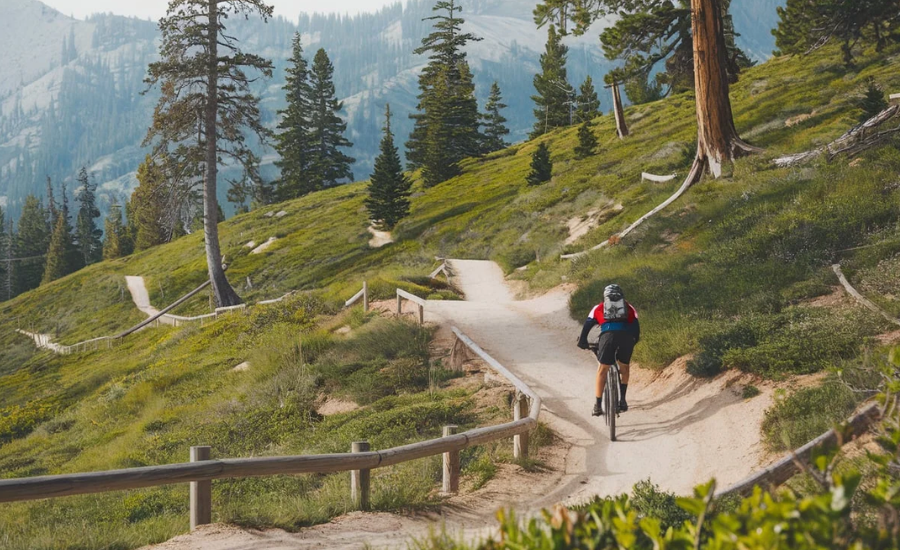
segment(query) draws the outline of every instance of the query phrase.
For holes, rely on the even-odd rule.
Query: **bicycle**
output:
[[[616,421],[619,414],[619,404],[620,370],[617,361],[614,361],[607,373],[607,381],[603,397],[603,401],[606,407],[605,420],[609,430],[610,441],[616,442]],[[588,347],[596,355],[598,348],[598,344],[593,344]]]

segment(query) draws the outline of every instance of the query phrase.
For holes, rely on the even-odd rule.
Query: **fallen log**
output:
[[[874,133],[871,132],[900,114],[900,105],[893,105],[863,123],[851,129],[839,138],[824,146],[805,152],[782,156],[773,160],[773,164],[779,167],[789,167],[798,165],[814,159],[825,154],[830,160],[842,153],[852,157],[866,150],[881,144],[894,134],[900,132],[900,127]]]

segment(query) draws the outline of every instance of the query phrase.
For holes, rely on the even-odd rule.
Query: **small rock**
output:
[[[275,217],[280,218],[281,218],[287,215],[287,212],[283,210],[281,211],[279,211],[276,215],[275,213]]]
[[[252,248],[250,249],[256,248],[257,244],[256,242],[251,240],[243,246],[246,248]]]
[[[246,361],[236,366],[231,370],[234,372],[242,372],[246,371],[250,369],[250,363]]]
[[[270,237],[266,242],[261,244],[252,250],[250,254],[254,255],[259,254],[263,252],[269,248],[277,241],[277,237]]]
[[[274,216],[275,214],[275,213],[271,211],[266,213],[265,212],[265,217],[269,217],[270,218]]]

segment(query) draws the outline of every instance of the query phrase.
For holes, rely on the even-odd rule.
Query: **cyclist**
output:
[[[606,384],[607,374],[614,361],[618,363],[621,376],[619,409],[621,413],[628,410],[626,395],[630,372],[630,362],[634,347],[640,339],[640,326],[636,309],[624,299],[624,293],[618,285],[613,284],[606,287],[603,301],[592,309],[584,325],[578,344],[580,349],[589,349],[588,334],[595,326],[600,325],[601,332],[596,353],[599,365],[596,377],[596,401],[592,412],[593,416],[600,416],[604,414],[602,406],[602,397]]]

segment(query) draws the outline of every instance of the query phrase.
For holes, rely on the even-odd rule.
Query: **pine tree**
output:
[[[485,153],[489,153],[507,148],[507,144],[504,138],[510,133],[509,129],[505,126],[507,119],[499,112],[508,106],[503,102],[499,85],[496,81],[492,84],[489,97],[485,107],[485,113],[482,118],[484,141],[483,149]]]
[[[58,216],[56,225],[52,234],[47,255],[42,278],[41,285],[47,284],[65,276],[73,272],[74,270],[70,260],[68,252],[72,246],[72,240],[66,220],[64,215]]]
[[[229,17],[259,15],[265,22],[272,16],[273,8],[260,0],[170,0],[166,16],[159,23],[161,33],[160,60],[149,65],[147,84],[160,85],[161,95],[145,142],[155,142],[155,152],[158,156],[168,152],[174,156],[176,165],[192,169],[188,173],[203,174],[203,210],[206,263],[216,304],[221,307],[240,304],[241,300],[228,281],[223,267],[217,220],[219,207],[217,198],[218,166],[221,158],[229,158],[239,165],[245,166],[250,149],[246,139],[252,134],[265,143],[270,133],[261,120],[258,97],[250,90],[256,80],[250,71],[271,78],[273,64],[260,56],[241,51],[237,39],[225,28]]]
[[[482,150],[482,137],[479,132],[480,117],[474,91],[474,80],[463,50],[468,42],[481,40],[472,34],[460,31],[464,20],[456,16],[462,9],[452,0],[439,0],[432,10],[440,13],[424,20],[434,21],[432,33],[422,40],[422,44],[414,53],[418,55],[428,54],[430,60],[419,77],[419,93],[416,113],[410,116],[414,121],[414,128],[406,145],[410,169],[422,168],[426,187],[436,185],[460,173],[459,163],[462,159],[480,154]]]
[[[86,168],[82,167],[77,178],[81,188],[77,198],[80,205],[76,221],[75,233],[76,239],[83,261],[84,265],[90,265],[101,260],[103,251],[102,238],[104,232],[97,227],[94,221],[102,215],[96,204],[96,183],[88,174]]]
[[[294,34],[292,45],[292,53],[286,73],[286,83],[284,87],[287,103],[286,109],[278,112],[283,118],[279,124],[275,147],[282,159],[275,163],[281,171],[281,178],[277,185],[277,195],[280,200],[286,200],[307,194],[315,190],[307,172],[310,164],[311,142],[310,113],[312,109],[312,94],[308,64],[303,54],[300,32]]]
[[[48,232],[52,232],[54,226],[58,215],[58,210],[53,191],[51,176],[46,176],[46,197],[48,206],[47,210],[48,214],[48,218],[47,222],[48,228]]]
[[[586,120],[579,126],[578,135],[578,144],[575,149],[575,154],[578,159],[583,159],[595,154],[598,143],[596,136],[594,134],[591,121]]]
[[[126,233],[126,229],[122,219],[122,208],[117,201],[113,200],[109,213],[104,223],[105,235],[105,239],[103,243],[103,260],[109,260],[119,258],[127,255],[125,243],[123,241],[127,238]]]
[[[16,264],[13,260],[14,259],[16,236],[13,225],[12,219],[9,219],[7,223],[2,257],[5,261],[5,275],[2,288],[0,288],[6,300],[11,300],[15,295],[15,286]]]
[[[550,181],[552,177],[553,164],[551,158],[549,148],[545,142],[541,142],[533,154],[531,164],[531,171],[527,177],[526,180],[529,185],[534,186]]]
[[[44,269],[44,258],[49,247],[50,235],[47,230],[47,215],[44,207],[35,195],[28,195],[25,200],[18,224],[18,232],[15,239],[14,256],[23,260],[17,263],[14,279],[15,285],[14,295],[17,295],[32,289],[36,288],[40,285]]]
[[[134,249],[138,251],[147,249],[168,242],[168,233],[165,221],[167,209],[165,175],[160,165],[152,160],[148,155],[143,163],[138,167],[137,176],[139,184],[132,194],[129,202],[128,215],[129,223],[132,227],[132,233],[134,241]]]
[[[11,256],[7,254],[9,244],[9,240],[6,230],[6,225],[5,216],[2,207],[0,207],[0,293],[8,286],[10,281],[11,265],[12,261],[3,261],[9,257],[11,260]],[[9,299],[12,297],[8,295],[5,299]],[[11,296],[11,287],[9,293]],[[4,299],[0,296],[0,300]]]
[[[310,75],[311,99],[312,106],[310,114],[310,159],[307,179],[312,190],[319,190],[332,187],[343,181],[353,180],[353,175],[350,165],[356,161],[342,152],[340,149],[352,147],[352,143],[344,137],[347,124],[338,114],[343,108],[343,103],[337,100],[333,80],[334,69],[324,49],[319,49],[314,58]]]
[[[577,104],[576,117],[580,122],[590,121],[601,115],[600,108],[601,104],[594,86],[592,78],[589,74],[580,87],[577,99]]]
[[[545,51],[540,57],[541,72],[534,76],[534,86],[537,93],[532,98],[536,106],[534,113],[536,121],[531,135],[532,139],[544,134],[552,129],[568,126],[572,122],[571,103],[575,95],[574,91],[568,82],[566,64],[568,49],[562,42],[562,36],[557,33],[555,25],[550,24],[548,30],[548,38]]]
[[[394,143],[394,138],[391,128],[391,113],[389,104],[386,108],[384,134],[380,147],[380,153],[375,162],[374,172],[368,186],[368,197],[365,202],[370,218],[380,230],[391,231],[399,221],[409,214],[411,188],[412,182],[403,172],[398,150]]]
[[[858,121],[865,122],[888,108],[888,104],[883,90],[871,76],[866,81],[866,89],[864,95],[859,102],[859,107],[863,110]]]
[[[63,243],[65,247],[63,254],[65,264],[63,270],[68,274],[76,271],[84,267],[85,263],[75,236],[72,223],[71,211],[69,207],[69,202],[66,182],[64,179],[61,184],[61,205],[58,212],[59,218],[64,221],[64,235]],[[52,242],[53,233],[57,231],[58,219],[49,233]]]

